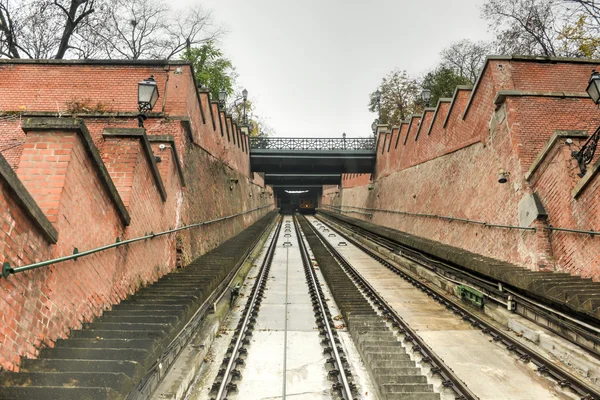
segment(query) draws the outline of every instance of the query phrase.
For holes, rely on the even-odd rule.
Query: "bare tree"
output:
[[[214,26],[211,13],[199,7],[173,13],[164,1],[156,0],[117,0],[110,8],[107,22],[98,34],[104,42],[102,46],[105,58],[123,58],[130,59],[151,58],[170,59],[189,47],[217,39],[223,33],[222,29]]]
[[[217,39],[224,31],[220,28],[214,25],[211,13],[199,7],[173,12],[168,5],[168,0],[0,0],[0,57],[15,58],[120,58],[130,59],[151,58],[169,59],[182,52],[185,48]]]
[[[476,42],[466,39],[451,44],[440,53],[442,66],[450,69],[460,76],[469,80],[473,84],[477,79],[480,71],[484,64],[486,57],[492,52],[492,48],[491,44],[483,41]]]
[[[0,0],[0,56],[11,58],[64,58],[70,47],[71,38],[77,30],[95,10],[96,0]]]
[[[490,26],[496,33],[496,44],[500,52],[504,54],[513,54],[558,56],[556,45],[560,31],[560,18],[557,8],[558,4],[557,0],[488,0],[484,5],[482,11],[483,18],[489,21]]]

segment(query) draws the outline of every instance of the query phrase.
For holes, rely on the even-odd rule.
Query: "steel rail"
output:
[[[455,314],[459,314],[463,320],[468,321],[471,325],[480,329],[485,333],[491,335],[494,341],[503,343],[509,351],[513,351],[525,362],[531,361],[538,367],[538,371],[550,375],[562,387],[569,387],[584,400],[600,400],[600,392],[576,376],[565,370],[532,349],[525,346],[515,339],[486,321],[433,285],[424,284],[414,273],[399,268],[363,245],[333,227],[329,225],[332,230],[383,265],[443,305],[452,310]]]
[[[423,361],[433,364],[432,371],[440,375],[444,387],[451,387],[457,395],[456,400],[474,400],[479,399],[466,385],[424,341],[401,317],[372,286],[328,241],[322,233],[309,222],[311,229],[320,237],[321,241],[345,271],[367,295],[382,312],[383,316],[392,322],[392,325],[398,329],[398,332],[405,335],[405,341],[413,342],[413,351],[420,352],[423,356]],[[339,234],[341,237],[345,237],[330,226],[328,227]]]
[[[497,288],[503,283],[496,281],[491,281],[470,273],[452,265],[429,257],[423,253],[401,244],[344,221],[338,221],[359,235],[365,237],[392,252],[419,264],[447,280],[452,279],[444,275],[440,274],[439,270],[449,270],[471,284],[476,281],[478,285],[484,285],[476,289],[481,291],[485,290],[491,293],[504,296],[503,291],[513,296],[513,300],[518,299],[522,301],[515,304],[544,318],[551,322],[545,327],[555,333],[569,341],[590,351],[600,356],[598,349],[585,343],[578,342],[559,328],[555,328],[553,324],[567,329],[593,343],[600,345],[600,328],[580,320],[569,315],[542,304],[504,286],[501,290]],[[521,312],[520,315],[536,323],[539,323],[526,313]],[[487,295],[490,299],[506,306],[506,304],[493,296]],[[438,267],[432,266],[431,263],[438,265]],[[316,218],[321,220],[321,216]]]
[[[126,400],[145,400],[149,398],[152,392],[164,378],[178,356],[192,338],[197,328],[200,324],[212,304],[218,303],[227,290],[244,264],[255,250],[265,233],[271,231],[273,223],[271,221],[256,238],[249,247],[237,264],[204,302],[200,306],[186,324],[172,340],[132,391],[127,396]]]
[[[268,248],[261,267],[259,277],[258,275],[250,298],[246,305],[243,318],[238,326],[234,344],[231,349],[231,355],[224,370],[219,372],[221,379],[215,399],[220,400],[226,399],[227,393],[230,388],[230,384],[233,377],[232,375],[233,365],[237,363],[241,348],[249,327],[251,318],[257,313],[257,308],[260,304],[275,250],[276,245],[282,225],[282,219],[280,218],[274,234]]]
[[[10,267],[10,262],[3,262],[2,275],[6,279],[9,275],[43,267],[71,260],[75,260],[79,258],[121,246],[137,242],[151,239],[172,233],[193,228],[211,224],[219,222],[240,216],[272,206],[274,204],[270,204],[232,215],[198,223],[187,225],[157,233],[152,232],[143,236],[125,240],[120,240],[118,237],[116,242],[111,244],[80,252],[76,247],[72,255],[64,256],[44,261],[17,267]]]
[[[307,248],[301,233],[301,229],[297,220],[296,216],[294,216],[294,223],[302,258],[306,273],[307,280],[310,287],[314,288],[316,298],[320,313],[326,333],[327,338],[331,347],[335,364],[339,373],[338,378],[341,384],[341,395],[344,400],[352,400],[352,391],[337,345],[331,326],[332,322],[328,317],[327,309],[324,302],[323,293],[319,290],[320,284],[310,260]]]

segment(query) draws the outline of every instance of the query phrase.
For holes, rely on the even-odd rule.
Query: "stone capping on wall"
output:
[[[543,149],[539,152],[534,161],[525,175],[525,179],[529,181],[533,174],[534,174],[551,151],[554,146],[558,144],[559,140],[563,139],[572,138],[586,139],[589,135],[587,131],[577,130],[556,130],[546,144]]]
[[[190,62],[186,61],[168,60],[154,59],[150,60],[112,59],[98,59],[94,60],[86,59],[74,59],[70,60],[64,59],[0,59],[0,64],[40,64],[63,65],[67,66],[74,65],[120,65],[129,66],[133,65],[138,66],[156,66],[167,67],[171,65],[187,66],[191,66]]]
[[[94,144],[91,136],[83,120],[72,118],[28,118],[23,120],[22,124],[22,128],[25,133],[29,132],[50,131],[54,130],[59,131],[72,131],[78,133],[86,150],[97,170],[100,180],[105,188],[114,205],[121,220],[126,227],[130,224],[130,216],[104,164],[98,150]]]
[[[454,106],[457,100],[458,95],[459,91],[464,91],[468,90],[472,91],[473,87],[465,85],[460,85],[455,88],[455,89],[451,102],[448,112],[444,120],[442,127],[445,128],[448,122]]]
[[[434,108],[426,107],[423,111],[421,120],[419,124],[419,128],[418,129],[415,137],[415,141],[417,141],[418,138],[423,125],[423,122],[428,112],[434,112],[434,114],[437,110]]]
[[[200,110],[201,108],[202,123],[206,125],[206,119],[202,104],[202,94],[206,94],[208,100],[207,101],[209,105],[210,103],[210,94],[207,90],[196,84],[196,92],[199,100]],[[195,77],[194,80],[195,82]]]
[[[388,143],[387,150],[388,154],[390,152],[392,141],[393,141],[394,133],[397,130],[399,133],[399,129],[398,127],[394,127],[392,126],[390,130],[390,139]]]
[[[192,126],[191,119],[187,116],[169,116],[168,118],[172,120],[180,121],[185,130],[190,143],[197,143],[194,139]],[[154,135],[150,135],[148,137],[150,138]]]
[[[167,194],[165,189],[157,166],[155,157],[151,147],[144,128],[105,128],[103,131],[103,137],[108,138],[133,138],[139,140],[152,175],[157,189],[163,202],[165,202],[167,198]]]
[[[448,103],[452,102],[452,98],[440,98],[435,108],[435,111],[430,125],[427,132],[428,137],[430,135],[434,125],[437,116],[441,106],[441,103]]]
[[[74,114],[70,113],[64,113],[40,111],[32,111],[8,110],[4,109],[5,112],[19,112],[25,118],[77,118],[81,117],[90,118],[137,118],[140,112],[111,112],[99,113],[95,112],[85,113],[78,113]],[[161,112],[150,112],[145,115],[149,119],[161,119],[166,117],[165,113]]]
[[[221,134],[222,138],[224,136],[224,132],[223,132],[220,120],[220,117],[218,109],[219,107],[218,101],[210,100],[209,104],[210,114],[211,112],[211,117],[213,121],[213,129],[216,133],[216,123],[214,114],[213,109],[213,105],[216,105],[217,111],[217,115],[219,118],[219,126],[221,126]]]
[[[548,63],[558,63],[556,62],[566,63],[587,64],[596,65],[600,64],[600,59],[571,58],[565,57],[526,56],[517,55],[511,56],[507,56],[491,55],[486,57],[483,68],[482,67],[475,83],[470,97],[465,108],[462,118],[464,120],[468,113],[473,100],[485,71],[490,61],[494,60],[507,61],[520,61],[525,62]]]
[[[406,145],[411,129],[413,122],[414,119],[417,118],[422,118],[422,114],[414,114],[409,117],[409,123],[407,131],[407,134],[404,141],[403,145]]]
[[[395,147],[393,148],[397,149],[397,148],[402,131],[402,126],[409,123],[405,122],[407,121],[402,121],[399,126],[398,128],[399,130],[395,145]]]
[[[589,95],[585,92],[536,92],[532,91],[510,90],[499,90],[493,100],[495,105],[499,105],[503,103],[507,97],[544,97],[567,98],[589,98]]]
[[[186,186],[185,179],[175,143],[174,136],[166,134],[164,135],[150,135],[146,137],[150,143],[167,143],[170,145],[175,163],[176,169],[177,169],[181,184],[184,188]]]
[[[49,242],[53,244],[57,243],[58,239],[58,233],[55,228],[45,215],[36,202],[32,197],[14,171],[10,166],[4,157],[0,153],[0,176],[14,194],[20,204],[33,221],[39,228]]]

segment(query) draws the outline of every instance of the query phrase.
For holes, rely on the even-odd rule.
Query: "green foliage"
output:
[[[433,71],[426,74],[423,80],[422,85],[423,89],[427,89],[431,91],[430,106],[435,107],[439,99],[446,97],[452,97],[456,87],[460,85],[472,85],[473,82],[467,77],[461,76],[448,67],[440,66]]]
[[[566,54],[570,53],[578,57],[593,58],[600,54],[600,39],[590,27],[590,20],[592,20],[585,15],[581,14],[577,20],[571,23],[567,23],[562,29],[558,37],[560,45],[561,52]]]
[[[379,89],[381,93],[381,123],[397,126],[411,114],[421,112],[422,106],[418,101],[420,93],[420,86],[417,80],[409,76],[406,71],[402,71],[395,69],[383,78]],[[369,98],[369,111],[378,113],[378,104],[376,94],[374,91]]]
[[[234,68],[230,60],[225,58],[221,50],[215,46],[213,42],[209,41],[200,47],[190,48],[186,49],[182,57],[183,60],[190,62],[193,66],[197,83],[203,87],[208,89],[213,99],[218,99],[218,93],[223,90],[229,95],[234,94],[234,83],[237,76]]]

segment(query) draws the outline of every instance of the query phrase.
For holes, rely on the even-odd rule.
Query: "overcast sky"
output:
[[[411,74],[420,75],[437,65],[439,52],[453,42],[465,38],[475,40],[490,39],[486,24],[480,17],[480,10],[483,0],[290,0],[181,0],[184,5],[199,4],[213,12],[214,19],[225,26],[229,32],[221,41],[221,47],[237,69],[239,85],[247,89],[260,114],[275,131],[277,136],[312,137],[340,137],[344,131],[351,137],[368,136],[375,115],[367,110],[368,96],[378,85],[384,75],[396,67],[407,70]]]

